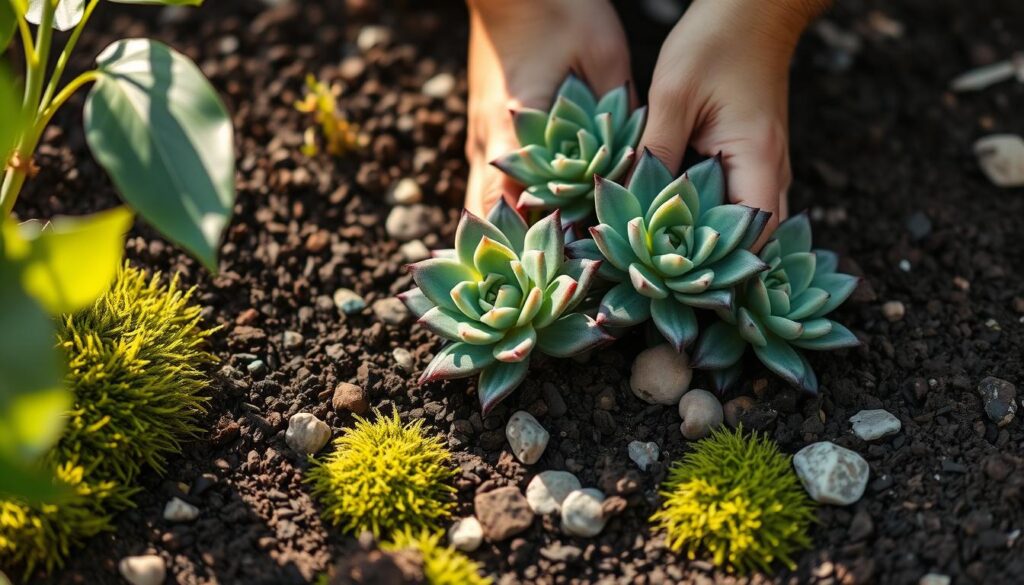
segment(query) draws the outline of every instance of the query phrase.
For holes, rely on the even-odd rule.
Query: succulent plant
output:
[[[557,357],[567,357],[587,350],[609,339],[593,318],[573,310],[585,296],[601,262],[587,259],[565,261],[562,229],[557,211],[528,228],[521,216],[502,201],[485,220],[465,211],[456,231],[455,248],[410,266],[417,287],[400,296],[422,325],[453,343],[442,348],[424,371],[419,382],[466,377],[479,373],[478,395],[485,414],[518,386],[525,377],[533,350]]]
[[[595,197],[598,225],[589,230],[593,239],[578,240],[568,245],[569,256],[580,258],[605,259],[600,272],[603,277],[616,283],[601,300],[598,322],[609,327],[632,326],[651,319],[664,337],[679,351],[697,337],[698,326],[694,308],[725,309],[731,306],[734,286],[769,266],[748,250],[763,230],[770,214],[742,205],[724,204],[724,174],[718,157],[702,162],[675,179],[657,158],[645,150],[626,188],[598,176]]]
[[[517,150],[494,160],[493,164],[526,187],[519,199],[519,207],[527,209],[560,209],[565,223],[575,223],[591,215],[594,208],[594,176],[603,176],[613,181],[625,175],[631,164],[646,118],[646,108],[642,107],[630,113],[627,85],[618,87],[598,99],[584,82],[571,75],[562,83],[549,113],[528,107],[512,112],[515,132],[521,147]]]
[[[849,297],[857,286],[859,278],[837,272],[838,256],[832,251],[811,249],[812,241],[811,227],[806,214],[799,214],[782,223],[760,253],[761,260],[768,265],[768,269],[738,287],[733,309],[718,311],[722,320],[707,328],[698,343],[693,358],[694,366],[718,371],[719,385],[726,385],[738,375],[738,363],[748,345],[766,367],[795,386],[814,392],[818,386],[816,375],[801,350],[829,350],[860,345],[857,337],[841,324],[826,317]]]

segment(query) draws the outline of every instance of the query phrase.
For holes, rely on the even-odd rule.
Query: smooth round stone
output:
[[[637,397],[649,403],[668,405],[677,403],[688,388],[692,378],[692,370],[689,365],[689,357],[684,353],[679,353],[668,343],[645,350],[638,355],[633,363],[630,384],[631,389]]]
[[[473,552],[479,548],[483,539],[483,530],[479,520],[475,517],[472,516],[458,519],[451,527],[448,532],[449,543],[458,550],[466,552]]]
[[[525,411],[517,411],[510,418],[506,426],[506,436],[515,456],[524,464],[534,464],[539,460],[547,446],[550,436],[548,432],[532,415]]]
[[[199,509],[195,506],[184,501],[174,496],[166,505],[163,513],[163,517],[166,521],[176,523],[185,523],[194,521],[199,517],[200,513]]]
[[[855,503],[863,496],[870,473],[868,464],[858,453],[826,441],[811,444],[797,452],[793,459],[793,464],[797,474],[810,497],[817,502],[845,506]]]
[[[422,93],[428,96],[441,99],[445,98],[453,92],[456,86],[456,79],[451,73],[443,72],[432,77],[423,84],[422,89]]]
[[[862,410],[849,419],[854,433],[860,439],[870,441],[898,433],[901,429],[901,422],[897,417],[883,409],[875,409],[873,410]]]
[[[975,142],[974,151],[981,169],[991,182],[997,186],[1006,188],[1024,186],[1024,140],[1020,136],[1009,134],[997,134],[984,137]]]
[[[311,455],[316,453],[324,447],[331,437],[331,430],[329,426],[317,417],[309,413],[297,413],[290,418],[286,435],[286,443],[295,451],[304,454]]]
[[[582,537],[594,537],[602,531],[607,521],[603,512],[602,505],[606,496],[599,490],[592,487],[571,492],[563,501],[561,511],[562,529],[569,534]]]
[[[413,368],[413,358],[410,352],[404,348],[395,348],[393,351],[393,357],[398,366],[406,372],[411,372]]]
[[[118,566],[121,576],[132,585],[162,585],[166,578],[166,564],[162,557],[155,555],[128,556],[121,560]]]
[[[333,295],[333,301],[337,309],[343,313],[349,315],[361,312],[366,306],[366,302],[360,295],[349,289],[343,288],[338,288]]]
[[[682,435],[688,440],[699,440],[709,435],[711,431],[721,425],[724,420],[724,415],[722,405],[714,395],[706,390],[695,389],[686,393],[679,402],[679,413],[683,421],[680,427]]]
[[[410,205],[418,203],[422,200],[422,191],[418,183],[413,178],[403,178],[393,185],[388,194],[389,203],[403,205]]]
[[[657,461],[660,455],[660,448],[655,442],[643,442],[634,440],[628,444],[627,450],[630,458],[641,470],[647,471],[653,463]]]
[[[531,508],[535,513],[543,515],[560,512],[562,503],[570,492],[581,489],[581,484],[577,477],[571,473],[564,471],[549,470],[539,473],[531,480],[526,489],[526,498]]]

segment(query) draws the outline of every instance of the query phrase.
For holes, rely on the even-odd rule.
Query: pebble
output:
[[[523,463],[528,465],[536,463],[544,453],[550,437],[548,431],[528,412],[520,410],[514,413],[510,418],[506,426],[506,437],[512,449],[513,454]]]
[[[679,402],[679,414],[683,421],[680,426],[681,434],[688,440],[699,440],[709,435],[712,430],[723,424],[724,417],[723,408],[717,397],[705,390],[695,389],[686,393]]]
[[[180,498],[174,497],[165,505],[163,516],[164,520],[174,523],[184,523],[191,522],[197,519],[200,514],[200,510],[195,506],[186,502]]]
[[[357,37],[356,44],[359,49],[364,52],[378,45],[387,44],[391,38],[391,32],[387,27],[376,25],[364,26],[360,31]]]
[[[365,301],[358,293],[346,288],[338,288],[333,295],[333,301],[338,310],[347,315],[349,315],[361,312],[367,306]]]
[[[331,436],[331,429],[326,423],[310,413],[297,413],[289,419],[288,428],[286,432],[286,444],[298,453],[311,455],[321,450],[327,443]]]
[[[792,460],[795,470],[809,496],[818,503],[841,505],[849,505],[859,500],[862,496],[866,487],[870,473],[868,464],[859,454],[830,442],[825,441],[811,444],[798,451]]]
[[[409,319],[410,315],[409,311],[401,300],[395,297],[388,297],[374,302],[371,308],[377,318],[386,324],[395,326],[399,326],[403,324]]]
[[[399,252],[407,262],[417,262],[429,258],[431,255],[430,251],[421,240],[417,239],[405,243],[400,246]]]
[[[901,259],[898,263],[898,268],[903,272],[910,272],[912,268],[910,261],[906,259]]]
[[[385,222],[385,229],[389,236],[399,241],[404,242],[422,238],[434,229],[435,219],[434,209],[422,204],[393,206]]]
[[[885,319],[890,322],[897,322],[902,320],[907,312],[905,306],[901,301],[896,300],[885,302],[881,308],[882,313]]]
[[[410,205],[422,202],[422,191],[415,179],[409,178],[403,178],[392,185],[387,194],[387,201],[393,205]]]
[[[986,415],[1000,427],[1009,424],[1013,419],[1017,410],[1015,385],[1007,381],[990,376],[983,379],[978,386],[978,391],[982,398]]]
[[[571,473],[564,471],[549,470],[537,474],[530,482],[526,489],[526,498],[532,510],[537,514],[545,515],[560,512],[562,503],[569,493],[581,489],[581,484],[577,477]]]
[[[451,73],[443,72],[432,77],[423,84],[422,89],[422,93],[428,96],[441,99],[448,97],[454,91],[456,84],[456,79]]]
[[[594,537],[603,530],[607,520],[604,515],[602,505],[606,497],[600,490],[593,488],[575,490],[569,494],[563,502],[561,511],[562,529],[570,535],[582,537]]]
[[[730,427],[734,428],[738,427],[747,413],[753,410],[755,406],[755,402],[750,396],[740,396],[727,402],[723,406],[723,410],[725,421]]]
[[[520,533],[529,528],[535,516],[526,499],[516,486],[507,486],[492,491],[476,494],[474,501],[476,516],[483,530],[484,537],[491,542],[500,542]]]
[[[466,552],[472,552],[478,549],[482,543],[483,537],[483,529],[479,521],[475,516],[469,516],[458,520],[451,526],[448,532],[449,543],[458,550]]]
[[[155,555],[128,556],[121,560],[118,566],[121,576],[132,585],[162,585],[166,578],[166,564],[162,557]]]
[[[1015,187],[1024,186],[1024,140],[1020,136],[1008,134],[998,134],[984,137],[975,142],[974,151],[982,170],[990,181],[998,187]]]
[[[898,433],[901,429],[901,421],[894,415],[883,409],[875,409],[873,410],[862,410],[849,419],[854,433],[860,440],[870,441]]]
[[[257,375],[263,374],[267,371],[267,367],[264,361],[257,359],[250,362],[246,367],[250,374]]]
[[[567,412],[568,408],[557,387],[553,384],[549,382],[545,382],[542,387],[543,398],[548,408],[548,415],[555,418],[563,417]]]
[[[413,369],[413,357],[407,349],[399,347],[394,349],[392,354],[395,361],[400,368],[407,372],[411,372]]]
[[[943,574],[933,573],[928,573],[921,577],[917,585],[951,585],[951,577]]]
[[[922,240],[930,234],[933,228],[932,222],[928,215],[920,211],[915,211],[906,220],[906,227],[913,240]]]
[[[629,458],[642,470],[646,471],[659,459],[660,451],[659,446],[653,442],[643,442],[635,440],[629,443],[627,449]]]
[[[368,398],[364,390],[359,386],[346,382],[339,382],[336,387],[333,394],[331,403],[333,408],[336,412],[348,411],[358,415],[362,415],[369,411],[369,403]]]
[[[668,343],[644,350],[637,356],[632,366],[632,373],[630,379],[630,387],[637,397],[649,403],[667,405],[676,404],[689,387],[692,376],[688,355],[678,352]]]
[[[283,344],[286,349],[296,349],[302,346],[304,339],[300,333],[293,331],[285,331],[282,336]]]

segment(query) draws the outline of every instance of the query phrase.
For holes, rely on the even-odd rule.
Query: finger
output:
[[[759,249],[768,239],[780,222],[785,219],[788,209],[785,200],[790,178],[788,155],[784,148],[760,148],[743,145],[733,152],[723,152],[722,160],[727,179],[728,197],[731,202],[746,205],[772,213],[767,226],[756,244],[754,249]]]
[[[583,55],[578,73],[598,97],[621,86],[626,85],[630,95],[631,104],[635,107],[638,102],[636,93],[632,78],[628,46],[624,35],[614,34],[596,41]]]
[[[648,119],[639,144],[638,153],[646,149],[663,163],[674,176],[678,172],[694,125],[695,111],[688,102],[686,92],[666,86],[665,82],[659,82],[656,76],[648,97]]]

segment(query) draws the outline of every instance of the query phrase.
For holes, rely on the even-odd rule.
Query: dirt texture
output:
[[[950,575],[955,583],[1020,583],[1024,569],[1024,431],[1019,417],[1001,428],[987,416],[977,386],[988,376],[1024,383],[1024,247],[1024,192],[995,188],[980,173],[971,150],[973,140],[989,132],[1024,132],[1024,84],[1009,81],[976,94],[953,95],[948,81],[963,70],[1007,57],[1024,44],[1024,5],[1004,0],[845,1],[825,18],[860,41],[857,52],[829,46],[827,34],[808,31],[793,66],[791,209],[810,209],[818,245],[841,251],[845,267],[865,280],[839,317],[865,341],[861,349],[811,357],[822,383],[819,396],[804,396],[754,368],[738,391],[759,401],[747,424],[767,431],[790,454],[811,442],[828,439],[863,454],[872,470],[864,499],[846,508],[822,506],[813,533],[814,548],[800,555],[797,570],[739,578],[672,553],[648,524],[667,465],[686,451],[676,408],[646,405],[627,387],[631,361],[645,341],[639,332],[585,360],[538,361],[522,388],[482,419],[471,380],[416,386],[417,375],[440,346],[438,339],[412,323],[386,324],[370,306],[411,287],[399,243],[385,233],[388,187],[409,176],[423,189],[427,247],[451,243],[466,179],[465,8],[458,2],[301,1],[273,6],[252,0],[220,0],[195,11],[165,11],[103,3],[93,30],[83,36],[77,70],[114,38],[153,35],[194,58],[224,96],[236,125],[239,197],[215,277],[139,222],[128,242],[128,256],[141,267],[180,272],[194,284],[208,322],[225,326],[212,348],[224,363],[216,373],[207,435],[170,464],[166,478],[147,473],[137,508],[119,515],[116,533],[95,538],[72,556],[64,570],[32,582],[100,585],[120,582],[116,566],[122,556],[152,551],[167,559],[172,583],[276,584],[309,583],[331,564],[361,553],[358,538],[325,527],[302,479],[309,463],[284,443],[287,420],[295,412],[313,412],[338,432],[352,423],[352,415],[332,408],[333,389],[344,381],[362,388],[373,406],[419,420],[446,438],[458,462],[458,515],[471,515],[476,493],[526,484],[537,471],[563,468],[614,496],[618,515],[593,539],[568,538],[551,519],[539,519],[525,532],[471,554],[500,583],[915,583],[928,572]],[[80,99],[59,114],[37,158],[42,171],[28,186],[16,212],[23,218],[92,211],[113,205],[117,196],[83,144]],[[340,104],[371,140],[365,149],[337,159],[299,154],[306,118],[292,108],[308,72],[345,84]],[[551,442],[539,463],[526,467],[511,456],[503,425],[518,408],[532,412],[551,433]],[[622,2],[642,96],[665,26],[649,22],[633,2]],[[903,421],[900,434],[869,444],[851,435],[848,418],[862,409],[885,408]],[[631,440],[654,441],[662,448],[659,464],[641,473],[626,455]],[[201,508],[193,524],[173,525],[162,520],[162,507],[175,495]],[[331,297],[342,286],[365,298],[368,308],[354,315],[340,314]],[[451,73],[456,83],[446,98],[423,95],[422,84],[439,73]],[[364,51],[355,44],[365,25],[384,25],[388,38]],[[902,321],[884,319],[881,304],[897,299],[906,305]],[[403,370],[391,354],[396,347],[411,351],[414,371]]]

